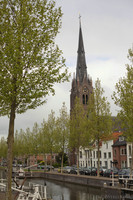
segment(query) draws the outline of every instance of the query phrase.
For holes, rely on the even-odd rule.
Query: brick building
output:
[[[126,168],[127,166],[127,143],[124,136],[121,135],[114,143],[112,146],[113,152],[113,160],[114,166],[120,169],[121,168]]]

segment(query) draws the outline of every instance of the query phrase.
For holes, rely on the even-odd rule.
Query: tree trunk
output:
[[[14,130],[15,114],[15,103],[12,103],[11,108],[10,118],[9,123],[9,130],[7,142],[8,147],[7,154],[7,181],[6,196],[6,200],[12,200],[11,182],[12,180],[11,181],[12,177],[12,168],[13,154],[13,150],[14,134]]]

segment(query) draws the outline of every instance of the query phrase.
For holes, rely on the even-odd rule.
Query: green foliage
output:
[[[56,162],[61,166],[62,159],[62,155],[63,153],[61,151],[56,157]],[[64,153],[63,157],[64,157],[63,162],[63,164],[68,164],[68,157],[66,153]]]
[[[70,129],[69,124],[70,126],[69,121],[69,116],[67,112],[67,109],[65,103],[63,103],[62,108],[60,110],[60,115],[57,119],[57,124],[58,140],[60,150],[58,151],[64,152],[65,147],[68,145],[69,135]]]
[[[1,0],[0,9],[0,78],[0,115],[9,115],[10,113],[12,102],[15,102],[15,108],[17,113],[22,113],[29,109],[34,109],[38,106],[43,104],[46,101],[44,97],[50,93],[54,94],[54,90],[53,87],[54,83],[68,80],[67,72],[67,68],[65,66],[65,61],[62,56],[62,52],[55,43],[55,38],[61,27],[61,19],[62,15],[61,8],[56,8],[54,0],[49,1],[47,0],[41,1],[43,0],[12,0],[8,1],[4,0]]]
[[[119,106],[120,108],[120,110],[118,112],[118,117],[122,123],[122,127],[126,137],[127,141],[133,142],[133,53],[131,49],[130,48],[128,57],[131,62],[131,65],[127,65],[126,69],[127,71],[126,76],[121,78],[120,78],[118,83],[116,83],[115,87],[116,91],[114,91],[112,99],[113,97],[115,104]]]
[[[7,152],[7,142],[3,136],[0,141],[0,158],[6,158]]]
[[[25,136],[24,138],[25,133],[21,128],[19,132],[17,131],[16,131],[14,139],[13,152],[13,153],[15,157],[19,156],[26,155],[26,154],[25,150],[26,152],[25,145],[25,140],[24,142]]]
[[[104,140],[106,141],[109,135],[110,134],[111,134],[112,127],[112,123],[110,109],[110,105],[108,101],[107,103],[107,98],[103,96],[104,91],[102,87],[101,89],[101,84],[99,79],[97,79],[95,83],[95,87],[92,94],[90,94],[88,108],[88,131],[90,132],[91,136],[91,140],[96,143],[98,154],[98,160],[97,175],[99,176],[100,157],[100,143],[101,139],[102,141]]]
[[[107,103],[107,98],[103,96],[104,91],[103,88],[101,88],[100,80],[98,78],[97,81],[95,83],[95,87],[92,94],[90,94],[88,108],[88,131],[91,132],[92,140],[99,140],[100,142],[101,138],[103,140],[111,133],[112,123],[110,109],[110,105],[108,101]]]
[[[90,142],[86,140],[86,132],[87,134],[86,125],[86,116],[85,111],[82,104],[81,105],[80,99],[76,97],[73,110],[72,110],[70,122],[70,133],[69,142],[69,146],[71,149],[76,148],[78,151],[80,146],[84,147],[85,146]]]
[[[48,117],[48,119],[46,123],[42,124],[42,134],[44,135],[42,135],[44,138],[44,142],[46,150],[46,153],[50,153],[52,156],[53,151],[54,153],[58,152],[58,147],[59,145],[57,141],[58,141],[58,135],[56,123],[55,112],[51,110],[51,112]]]

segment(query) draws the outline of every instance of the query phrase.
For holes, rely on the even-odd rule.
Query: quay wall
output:
[[[110,178],[90,176],[77,175],[67,174],[63,174],[51,172],[43,172],[45,173],[34,172],[31,177],[34,178],[32,177],[40,178],[44,178],[53,180],[62,181],[64,182],[77,184],[89,186],[95,187],[99,187],[110,186],[112,182],[112,180]],[[114,178],[114,183],[117,187],[118,185],[118,180],[115,180]]]

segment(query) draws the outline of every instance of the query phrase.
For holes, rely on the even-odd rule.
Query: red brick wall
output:
[[[118,147],[113,147],[113,161],[117,161],[118,162],[115,166],[119,168],[119,169],[122,168],[122,164],[121,166],[122,161],[126,161],[127,163],[127,153],[126,155],[122,155],[121,153],[121,149],[125,149],[127,147],[125,146],[116,146]]]

